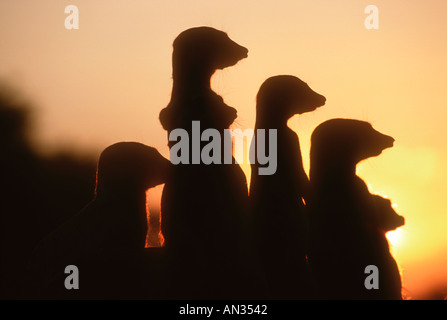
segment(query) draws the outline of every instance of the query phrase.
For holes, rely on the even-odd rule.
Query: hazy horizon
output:
[[[249,49],[248,57],[235,66],[216,73],[212,80],[212,87],[224,98],[225,102],[238,110],[238,117],[232,128],[254,128],[256,92],[263,81],[272,75],[289,74],[297,76],[327,98],[326,105],[316,111],[292,118],[288,124],[299,135],[305,168],[309,167],[310,134],[317,125],[328,119],[338,117],[369,121],[377,130],[395,138],[395,146],[360,164],[358,172],[373,192],[390,198],[407,224],[389,237],[394,255],[401,268],[404,287],[412,297],[438,284],[447,284],[447,212],[445,208],[447,148],[445,141],[447,134],[446,118],[447,96],[443,93],[447,82],[447,21],[445,17],[447,2],[439,0],[428,3],[421,0],[373,1],[379,9],[380,30],[367,30],[364,25],[366,2],[345,0],[261,1],[131,1],[44,0],[37,2],[17,0],[0,2],[0,79],[12,85],[34,105],[33,140],[37,149],[44,155],[62,149],[95,157],[107,146],[118,141],[138,141],[157,148],[164,156],[168,157],[167,136],[158,119],[158,114],[169,102],[172,84],[171,73],[172,40],[182,31],[193,26],[206,25],[225,31],[235,41]],[[64,7],[71,4],[79,7],[79,30],[66,30]],[[151,192],[151,206],[158,207],[159,188]],[[250,178],[250,165],[243,165],[248,182]]]

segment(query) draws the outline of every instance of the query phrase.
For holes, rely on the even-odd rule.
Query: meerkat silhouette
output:
[[[120,142],[107,147],[100,155],[97,167],[97,178],[94,198],[84,209],[44,238],[37,246],[30,263],[30,272],[34,281],[34,294],[40,297],[61,298],[123,298],[142,297],[146,289],[143,280],[147,272],[142,264],[144,260],[143,255],[147,230],[146,190],[164,182],[172,164],[154,148],[135,142]],[[80,276],[80,290],[66,290],[64,286],[65,267],[69,265],[74,265],[78,268]]]
[[[241,261],[246,259],[248,254],[244,248],[244,236],[246,221],[244,216],[248,203],[248,191],[246,178],[242,170],[233,158],[233,164],[224,164],[223,158],[219,163],[206,164],[192,164],[192,154],[190,151],[189,164],[175,165],[171,176],[166,183],[162,195],[161,213],[162,217],[161,227],[168,255],[173,259],[171,263],[173,275],[169,292],[176,297],[191,298],[232,298],[243,290],[236,289],[244,282],[237,276],[244,273]],[[204,143],[200,141],[193,141],[192,128],[192,121],[200,121],[200,133],[209,128],[217,129],[224,138],[224,129],[228,128],[237,117],[237,110],[225,104],[222,97],[213,91],[210,84],[211,78],[215,71],[235,65],[238,61],[247,57],[248,50],[230,39],[226,33],[209,27],[199,27],[186,30],[178,35],[173,44],[172,66],[173,85],[171,99],[167,107],[161,110],[159,117],[164,129],[170,134],[174,129],[183,128],[191,138],[189,142],[191,151],[193,143],[199,143],[201,151]],[[170,140],[168,144],[171,148],[175,142]]]
[[[382,151],[393,146],[394,139],[377,131],[367,122],[349,119],[331,119],[319,125],[312,133],[310,159],[310,180],[312,191],[312,198],[310,202],[310,221],[311,233],[309,261],[318,284],[319,297],[327,299],[401,299],[401,282],[396,262],[390,253],[385,233],[391,229],[402,225],[404,221],[392,209],[390,201],[370,193],[365,183],[356,173],[356,166],[360,161],[380,155]],[[365,268],[369,265],[376,265],[379,271],[379,289],[367,289],[365,285]]]
[[[373,235],[376,237],[373,241],[373,245],[376,251],[376,255],[383,269],[381,274],[382,280],[381,285],[385,284],[383,291],[378,298],[383,299],[389,299],[398,300],[402,299],[402,283],[398,265],[397,263],[391,254],[389,244],[386,235],[387,232],[395,230],[405,224],[405,218],[397,213],[394,209],[391,201],[378,195],[372,195],[374,212],[372,212],[373,215],[368,222],[369,227],[374,231]]]
[[[225,104],[221,96],[214,92],[211,87],[211,78],[216,71],[232,66],[248,56],[248,49],[239,45],[228,37],[226,33],[210,27],[195,27],[181,32],[173,42],[172,69],[173,87],[170,101],[167,107],[161,110],[159,117],[163,128],[168,131],[179,128],[191,129],[191,120],[201,121],[201,128],[211,128],[224,129],[229,127],[237,117],[237,110]]]
[[[374,201],[375,210],[374,214],[371,218],[372,223],[376,223],[377,227],[385,233],[395,230],[399,227],[405,225],[405,218],[397,213],[394,209],[391,201],[378,195],[373,195]]]
[[[304,298],[309,297],[310,286],[305,247],[306,237],[306,224],[303,199],[307,197],[309,180],[304,170],[299,141],[297,134],[287,126],[287,121],[294,115],[312,111],[325,104],[325,97],[315,92],[304,82],[294,76],[288,75],[279,75],[267,79],[261,86],[257,95],[255,134],[254,144],[258,143],[257,129],[277,129],[277,165],[276,172],[271,175],[259,175],[258,170],[261,165],[257,162],[251,165],[252,171],[250,189],[250,200],[254,222],[254,233],[257,250],[259,257],[264,268],[271,296],[275,298]]]

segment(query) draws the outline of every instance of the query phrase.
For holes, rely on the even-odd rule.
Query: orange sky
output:
[[[36,114],[35,141],[43,153],[61,147],[73,150],[87,150],[95,155],[106,146],[117,141],[134,140],[156,147],[167,157],[166,135],[158,120],[158,113],[169,101],[171,86],[171,43],[179,32],[192,26],[207,25],[226,31],[233,39],[250,50],[249,57],[234,67],[217,73],[213,79],[213,88],[222,95],[227,103],[238,109],[239,115],[234,128],[250,128],[254,126],[255,95],[262,82],[268,77],[278,74],[293,74],[307,82],[316,91],[326,96],[326,105],[314,112],[292,118],[289,124],[300,136],[304,161],[307,170],[310,134],[319,123],[334,117],[346,117],[369,121],[380,131],[396,138],[395,147],[361,164],[358,171],[373,191],[392,199],[398,210],[406,219],[406,224],[393,238],[393,252],[402,269],[405,288],[410,295],[415,296],[435,283],[447,282],[447,212],[444,199],[446,192],[447,170],[443,165],[447,159],[446,136],[447,96],[444,92],[447,84],[447,2],[442,0],[371,0],[294,0],[200,1],[48,0],[32,1],[0,1],[0,78],[13,83],[33,101],[40,112]],[[379,8],[380,30],[367,30],[364,26],[364,7],[373,3]],[[66,30],[64,7],[70,4],[79,6],[79,30]],[[243,166],[249,180],[249,166]]]

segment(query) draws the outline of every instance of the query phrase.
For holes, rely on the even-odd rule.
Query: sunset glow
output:
[[[386,150],[379,156],[359,163],[358,173],[370,187],[370,191],[387,197],[396,205],[395,209],[405,218],[405,226],[387,234],[393,254],[401,268],[404,290],[411,297],[419,297],[447,283],[447,213],[445,199],[447,188],[447,127],[445,123],[447,116],[447,19],[447,1],[397,0],[376,0],[372,2],[380,9],[380,29],[368,30],[364,27],[366,1],[337,0],[237,1],[173,1],[44,0],[36,1],[0,1],[0,79],[15,86],[35,105],[33,139],[35,147],[43,154],[49,154],[61,148],[95,156],[106,146],[119,141],[138,141],[154,147],[168,159],[167,136],[158,119],[159,112],[169,101],[172,87],[171,70],[172,41],[182,31],[192,26],[207,25],[228,32],[231,38],[249,49],[248,57],[235,66],[216,73],[212,80],[213,89],[223,97],[226,103],[238,110],[238,117],[232,128],[254,128],[256,93],[263,81],[272,75],[289,74],[297,76],[327,98],[326,105],[315,111],[291,118],[289,125],[299,136],[305,169],[309,170],[310,135],[317,125],[328,119],[339,117],[369,121],[377,130],[395,138],[394,147]],[[64,7],[70,4],[78,5],[80,21],[78,30],[65,30],[64,25]],[[162,186],[149,191],[149,206],[158,211]],[[249,164],[242,164],[248,183],[251,173]]]
[[[403,244],[403,241],[405,241],[404,233],[403,229],[399,229],[397,230],[391,231],[386,234],[387,238],[390,244],[393,249],[394,250]]]

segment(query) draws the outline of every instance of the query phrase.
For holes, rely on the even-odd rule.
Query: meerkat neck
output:
[[[194,94],[198,92],[211,91],[211,78],[214,72],[215,71],[210,71],[206,72],[203,70],[191,68],[186,68],[182,69],[173,71],[173,87],[172,94]]]
[[[283,105],[280,104],[276,105],[272,105],[268,104],[258,101],[257,105],[256,120],[256,127],[261,128],[269,129],[267,128],[284,129],[288,129],[288,124],[287,126],[288,121],[293,115],[282,113],[280,111],[285,109]]]

